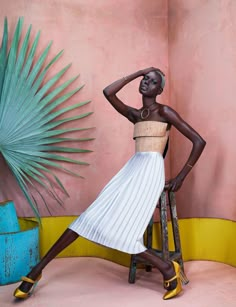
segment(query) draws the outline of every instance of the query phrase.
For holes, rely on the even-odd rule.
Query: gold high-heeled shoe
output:
[[[173,261],[172,262],[174,266],[175,274],[176,272],[175,276],[168,280],[165,280],[164,282],[164,286],[167,290],[170,285],[170,282],[176,279],[177,281],[177,285],[175,289],[169,290],[167,291],[163,297],[164,300],[166,300],[176,296],[182,291],[182,288],[181,281],[184,282],[184,277],[181,271],[180,266],[177,262]]]
[[[25,276],[24,276],[20,279],[24,282],[27,282],[32,284],[32,288],[27,292],[24,292],[22,291],[18,288],[15,290],[13,296],[19,299],[25,299],[29,297],[33,292],[33,291],[35,288],[39,280],[41,279],[42,275],[41,273],[37,278],[36,280],[33,280]]]

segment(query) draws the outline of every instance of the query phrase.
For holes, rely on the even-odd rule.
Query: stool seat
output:
[[[187,284],[189,281],[184,273],[184,265],[182,255],[180,238],[176,205],[175,195],[174,192],[167,191],[163,191],[157,206],[158,210],[159,208],[161,231],[161,249],[155,249],[152,244],[153,238],[153,231],[154,217],[150,220],[145,234],[145,238],[147,249],[153,253],[160,257],[164,260],[170,260],[178,262],[181,268],[184,275],[184,284]],[[137,265],[141,264],[145,265],[146,271],[152,271],[152,265],[137,255],[133,254],[131,257],[129,273],[129,283],[135,283],[136,275],[136,271]],[[169,209],[170,217],[173,235],[174,243],[174,250],[170,251],[169,248],[168,222],[168,221],[168,207]]]

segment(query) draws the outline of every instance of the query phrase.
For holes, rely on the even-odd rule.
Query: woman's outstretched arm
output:
[[[187,123],[179,116],[179,114],[169,107],[165,106],[163,109],[163,117],[179,131],[192,142],[193,146],[188,159],[182,169],[175,178],[170,180],[166,182],[165,189],[173,191],[177,191],[181,187],[183,182],[185,178],[192,169],[195,164],[198,160],[206,144],[205,140]]]

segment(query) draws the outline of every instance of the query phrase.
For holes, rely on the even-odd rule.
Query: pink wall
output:
[[[84,167],[71,167],[71,169],[80,171],[81,175],[86,176],[85,180],[74,178],[66,174],[60,173],[60,177],[68,190],[71,197],[64,199],[66,208],[59,208],[52,199],[48,198],[49,207],[54,215],[76,215],[81,213],[95,198],[101,189],[134,152],[134,145],[132,139],[133,125],[115,112],[105,99],[102,93],[103,88],[113,81],[137,70],[151,66],[158,66],[168,74],[168,49],[167,4],[166,0],[148,0],[129,0],[127,5],[127,0],[101,0],[97,1],[89,0],[55,0],[41,1],[9,0],[1,5],[0,17],[2,33],[4,15],[8,17],[10,32],[12,34],[19,16],[25,16],[25,29],[32,23],[34,35],[41,28],[40,52],[52,38],[54,42],[51,52],[51,57],[63,48],[65,51],[63,57],[51,70],[52,75],[66,64],[72,62],[72,67],[66,75],[67,79],[79,73],[81,76],[74,86],[86,83],[85,88],[75,97],[70,100],[69,104],[80,101],[91,99],[92,103],[88,106],[84,107],[82,111],[95,111],[91,118],[78,121],[78,126],[83,127],[92,126],[97,127],[92,132],[72,136],[91,136],[97,139],[84,146],[95,151],[90,154],[73,156],[85,160],[92,165]],[[14,200],[19,215],[31,216],[32,214],[10,175],[4,171],[4,176],[0,176],[0,188],[3,198],[9,198]],[[126,103],[137,107],[141,103],[137,88],[138,80],[123,90],[120,96]],[[168,102],[168,84],[160,101],[164,103]],[[49,215],[43,207],[40,211],[42,215]],[[3,168],[5,163],[1,163]]]
[[[10,0],[1,5],[0,20],[5,16],[9,17],[10,33],[13,32],[18,16],[25,16],[25,28],[32,23],[34,34],[38,29],[42,29],[40,51],[52,38],[54,42],[51,52],[52,56],[62,49],[66,49],[63,57],[52,69],[52,74],[65,64],[72,62],[72,67],[66,75],[66,79],[79,73],[82,75],[75,85],[86,83],[85,88],[68,103],[92,99],[90,106],[83,107],[83,111],[95,111],[90,118],[78,122],[78,126],[96,126],[94,130],[82,136],[96,136],[96,140],[84,146],[95,151],[90,154],[74,156],[92,163],[87,167],[74,167],[87,179],[79,180],[61,172],[60,177],[71,195],[69,199],[65,198],[65,208],[57,207],[52,199],[47,198],[53,215],[76,215],[81,213],[94,199],[101,189],[134,152],[132,137],[132,125],[113,110],[103,97],[102,90],[107,84],[136,70],[150,66],[158,66],[167,73],[167,87],[159,102],[171,104],[206,140],[207,146],[200,160],[177,195],[179,217],[217,217],[236,220],[236,181],[234,181],[236,148],[234,144],[234,130],[233,119],[236,109],[234,98],[236,67],[236,1],[172,0],[152,1],[139,0],[119,1],[106,0],[94,1],[73,0],[37,1]],[[191,148],[191,144],[173,129],[169,157],[173,177],[180,170]],[[14,199],[19,215],[32,215],[25,201],[20,195],[10,175],[0,176],[0,186],[2,197]],[[140,106],[140,97],[137,90],[138,81],[130,85],[120,93],[125,102],[134,106]],[[48,214],[46,210],[40,209],[43,216]],[[170,83],[170,96],[167,88]]]
[[[236,105],[235,101],[236,75],[236,2],[228,0],[221,1],[217,0],[208,1],[198,0],[170,0],[169,5],[169,56],[170,78],[170,102],[187,121],[200,132],[207,142],[207,146],[201,159],[187,179],[185,184],[178,194],[179,217],[218,217],[236,220],[236,187],[235,172],[236,168],[235,123]],[[190,149],[189,142],[184,140],[177,132],[173,132],[171,158],[171,163],[173,174],[179,170],[186,158],[186,154]]]

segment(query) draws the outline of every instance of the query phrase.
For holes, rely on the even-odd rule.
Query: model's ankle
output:
[[[166,260],[165,267],[164,279],[166,280],[172,278],[175,274],[174,266],[173,265],[172,261],[168,260],[167,262]]]

